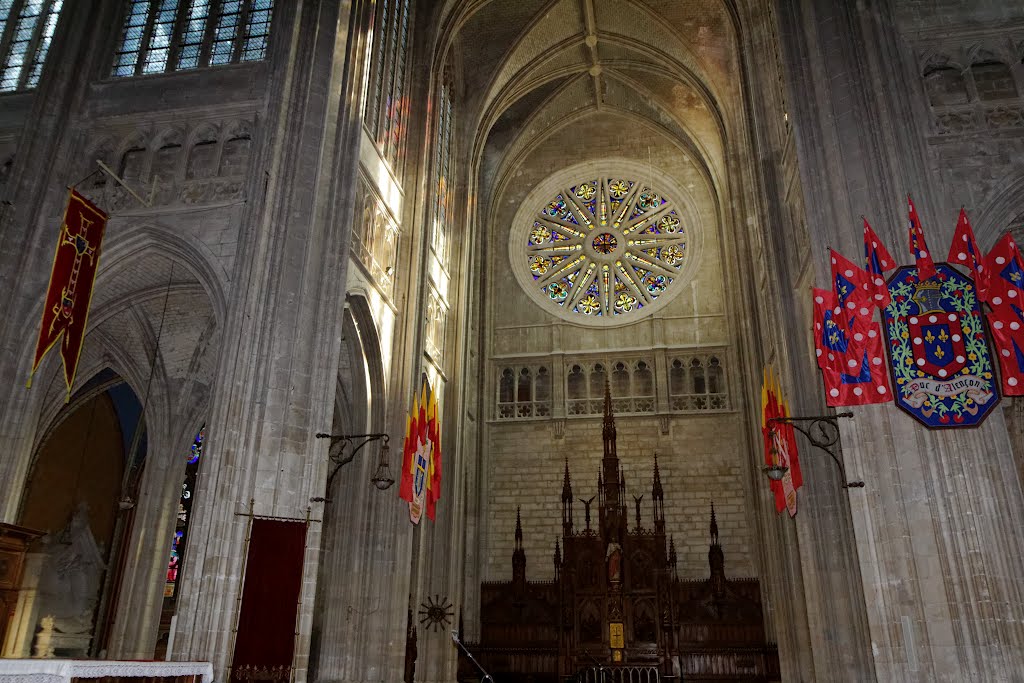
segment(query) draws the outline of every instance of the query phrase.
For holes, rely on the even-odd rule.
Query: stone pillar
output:
[[[349,30],[351,1],[298,0],[278,5],[270,58],[269,102],[262,147],[252,163],[265,173],[252,173],[243,225],[242,245],[232,279],[235,286],[224,330],[210,421],[210,436],[199,486],[172,657],[213,661],[217,679],[225,679],[233,652],[246,547],[249,500],[256,515],[286,518],[322,520],[324,506],[310,501],[325,492],[327,443],[313,436],[331,423],[340,351],[348,249],[352,224],[359,127],[358,97],[362,87],[362,52],[349,42],[363,37]],[[296,640],[294,681],[306,680],[321,532],[319,520],[309,524]]]
[[[1012,680],[1024,669],[1024,594],[1020,578],[1024,573],[1024,550],[1017,532],[1024,523],[1024,503],[1002,414],[996,410],[980,428],[931,433],[890,404],[854,409],[854,419],[841,421],[843,453],[849,474],[866,482],[865,490],[848,493],[877,680],[919,681]],[[915,102],[919,86],[914,80],[889,1],[856,3],[779,3],[783,40],[791,76],[792,110],[813,251],[823,283],[827,244],[849,254],[861,253],[860,214],[879,218],[873,225],[900,260],[907,263],[904,191],[914,188],[916,208],[924,215],[939,217],[940,198],[957,190],[944,186],[940,172],[930,166],[925,141],[926,122]],[[806,392],[821,392],[810,355],[802,375]],[[933,229],[928,236],[939,253],[950,232]],[[817,677],[850,676],[848,670],[816,670]],[[847,493],[835,490],[835,504],[844,505]]]
[[[114,606],[106,657],[113,659],[151,659],[154,654],[164,600],[163,591],[184,477],[187,453],[198,425],[177,411],[169,424],[148,424],[146,465],[131,514],[131,526],[125,540],[128,559],[125,563],[116,605]]]

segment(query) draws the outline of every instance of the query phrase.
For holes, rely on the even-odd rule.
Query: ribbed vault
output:
[[[701,167],[705,183],[719,195],[725,173],[726,140],[737,105],[737,26],[726,3],[721,0],[496,0],[483,2],[450,1],[438,8],[436,17],[441,26],[439,54],[457,54],[463,69],[462,129],[472,134],[471,158],[478,165],[480,206],[485,208],[502,193],[519,163],[536,148],[545,144],[566,127],[574,128],[583,138],[594,119],[614,115],[654,131]],[[635,151],[638,161],[648,155],[645,150]]]

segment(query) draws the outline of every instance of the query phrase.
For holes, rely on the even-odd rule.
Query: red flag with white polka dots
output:
[[[815,351],[819,368],[835,370],[846,367],[846,359],[850,357],[859,357],[864,350],[870,319],[865,316],[855,315],[847,315],[839,305],[835,293],[829,290],[814,288],[812,292],[813,299]]]
[[[995,309],[1012,305],[1024,309],[1024,261],[1014,240],[1010,233],[1005,233],[985,258],[989,281],[988,303]]]
[[[989,273],[985,265],[984,255],[979,251],[972,228],[966,214],[965,210],[961,208],[955,232],[947,259],[950,262],[967,266],[971,271],[978,300],[987,303],[989,294]]]
[[[822,368],[827,404],[834,407],[882,403],[890,401],[892,395],[884,353],[880,325],[876,322],[866,323],[866,341],[857,350],[842,359],[844,365],[836,368]]]
[[[862,217],[864,225],[865,269],[870,280],[868,290],[875,305],[879,308],[884,308],[888,306],[891,300],[885,279],[884,273],[896,268],[896,263],[881,240],[873,230],[866,219]]]
[[[992,333],[993,340],[999,360],[1003,394],[1011,396],[1024,395],[1024,312],[1018,306],[1005,306],[987,315]]]
[[[936,275],[936,271],[933,260],[926,244],[921,223],[912,200],[908,194],[909,214],[909,234],[910,250],[916,261],[918,281],[922,282]]]

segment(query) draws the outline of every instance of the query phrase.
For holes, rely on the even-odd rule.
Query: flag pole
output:
[[[134,198],[147,208],[151,208],[153,199],[155,193],[157,177],[154,177],[149,199],[144,199],[138,194],[121,178],[101,160],[95,160],[99,167],[120,185]]]

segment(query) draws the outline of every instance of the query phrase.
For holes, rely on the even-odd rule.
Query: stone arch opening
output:
[[[112,610],[116,604],[130,528],[129,513],[146,460],[148,445],[142,404],[132,388],[118,375],[107,368],[88,381],[52,421],[36,447],[21,503],[18,524],[46,533],[32,549],[21,585],[26,594],[15,622],[20,625],[6,654],[20,656],[92,657],[104,652],[108,644]]]

